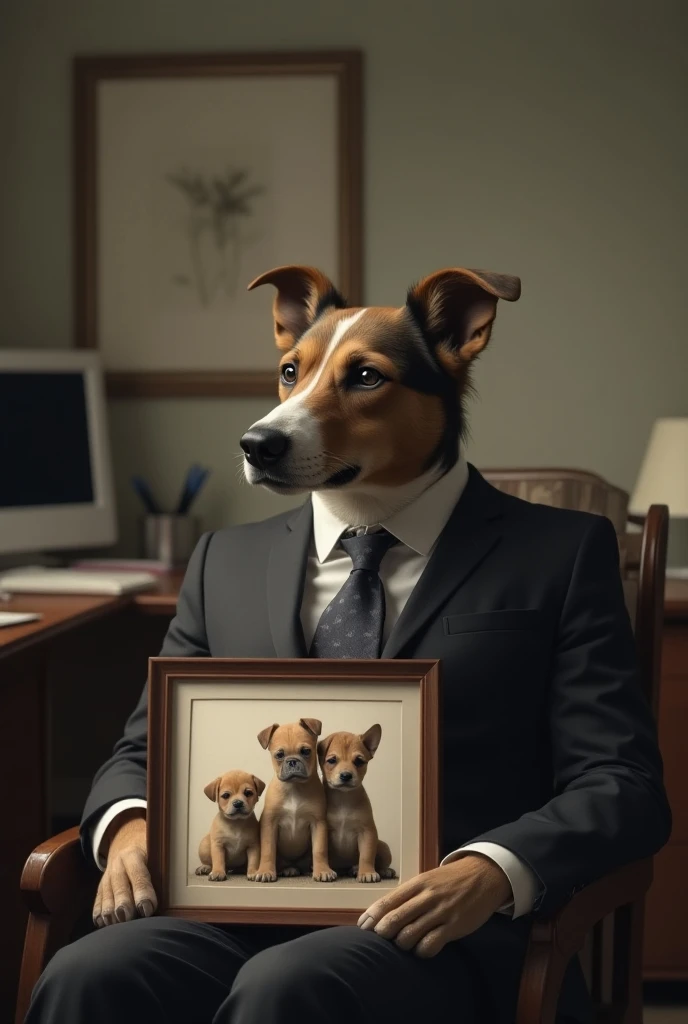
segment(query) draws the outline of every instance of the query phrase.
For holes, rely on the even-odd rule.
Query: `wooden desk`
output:
[[[2,825],[0,891],[2,950],[0,977],[0,1024],[11,1020],[26,917],[17,884],[27,854],[51,833],[49,769],[51,754],[60,743],[75,747],[91,772],[107,757],[136,701],[145,676],[148,656],[156,654],[175,609],[181,575],[162,576],[156,590],[124,598],[22,595],[0,605],[3,610],[41,611],[42,621],[0,630],[0,821]],[[670,582],[666,594],[664,664],[660,718],[660,739],[665,760],[666,779],[675,819],[673,840],[657,859],[655,880],[648,899],[645,964],[645,977],[656,979],[688,979],[688,944],[685,940],[685,921],[688,914],[688,623],[688,582]],[[48,725],[62,714],[68,724],[61,729]],[[103,668],[102,650],[111,652],[111,664]],[[73,714],[79,714],[83,728],[74,725]]]
[[[80,774],[89,778],[108,755],[135,703],[146,676],[148,656],[158,653],[168,623],[175,611],[181,573],[162,577],[154,591],[123,597],[23,595],[0,602],[0,610],[41,612],[42,620],[0,630],[0,908],[0,1024],[12,1022],[26,916],[19,890],[20,873],[29,851],[55,830],[50,797],[54,790],[53,766],[60,757],[83,762]],[[112,653],[109,665],[103,669],[102,650]]]

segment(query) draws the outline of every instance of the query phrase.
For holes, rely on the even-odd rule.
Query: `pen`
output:
[[[134,489],[142,501],[148,513],[152,515],[160,514],[160,509],[152,494],[147,482],[138,476],[133,476],[131,481]]]
[[[211,471],[195,464],[189,469],[176,511],[176,515],[183,515],[187,514],[191,505],[197,496]]]

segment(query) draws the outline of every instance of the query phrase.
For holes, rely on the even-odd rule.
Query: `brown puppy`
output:
[[[381,737],[381,727],[376,723],[362,735],[346,732],[333,733],[318,743],[318,755],[322,772],[327,804],[328,842],[331,861],[338,871],[344,871],[356,877],[359,882],[378,882],[383,878],[393,878],[397,875],[391,867],[391,852],[387,844],[379,840],[370,800],[362,784],[370,761],[378,748]]]
[[[260,824],[261,858],[254,880],[262,882],[274,882],[280,873],[285,876],[299,875],[312,860],[312,876],[315,881],[332,881],[337,878],[328,861],[326,809],[325,795],[317,771],[316,740],[322,729],[321,721],[304,717],[297,722],[283,725],[272,724],[258,734],[260,745],[271,752],[275,774],[268,787]]]
[[[249,877],[255,874],[260,858],[259,824],[255,814],[255,807],[265,787],[264,783],[254,775],[234,769],[218,777],[204,788],[204,792],[209,799],[218,804],[218,811],[211,824],[210,831],[201,841],[199,848],[199,858],[202,863],[196,870],[196,875],[208,875],[210,881],[223,881],[235,869],[245,870]]]

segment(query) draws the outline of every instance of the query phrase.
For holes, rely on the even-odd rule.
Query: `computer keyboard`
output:
[[[41,568],[32,567],[10,570],[0,574],[0,590],[10,593],[56,594],[111,595],[116,596],[149,589],[158,583],[156,576],[147,572],[136,572],[114,571],[105,573],[88,570]]]

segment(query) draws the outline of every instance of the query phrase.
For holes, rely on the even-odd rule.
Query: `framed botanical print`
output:
[[[439,862],[439,663],[434,661],[293,659],[289,660],[153,658],[150,663],[149,688],[148,805],[148,862],[162,914],[211,922],[322,924],[353,923],[378,896]]]
[[[273,267],[295,263],[315,265],[329,275],[352,304],[362,302],[361,141],[361,58],[358,52],[76,57],[74,64],[75,344],[100,350],[111,396],[276,395],[276,359],[270,327],[270,288],[247,293],[249,281]]]

